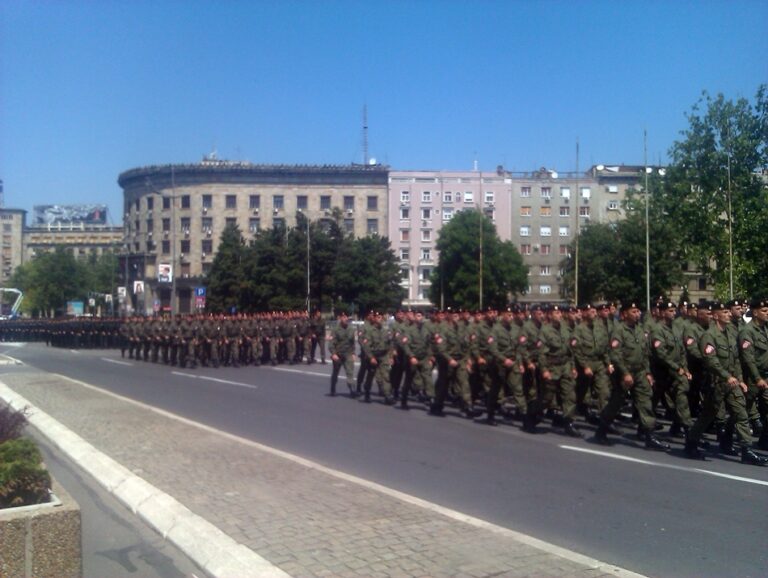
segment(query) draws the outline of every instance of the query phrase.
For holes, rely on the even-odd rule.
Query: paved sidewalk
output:
[[[277,451],[105,393],[61,376],[44,373],[4,374],[1,379],[8,387],[126,468],[175,499],[233,539],[293,577],[413,577],[568,576],[589,577],[638,575],[481,521]]]

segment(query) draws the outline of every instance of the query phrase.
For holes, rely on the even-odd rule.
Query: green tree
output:
[[[480,267],[482,238],[482,306],[502,308],[527,288],[528,268],[514,245],[510,241],[502,242],[492,221],[478,211],[461,211],[442,227],[436,245],[439,255],[438,266],[431,275],[430,301],[448,307],[477,308],[480,304]]]
[[[653,198],[665,220],[673,227],[684,249],[683,257],[696,263],[700,269],[714,278],[718,296],[729,296],[731,275],[729,241],[733,244],[733,282],[735,294],[748,294],[763,290],[768,273],[768,234],[768,191],[765,177],[768,164],[768,89],[763,84],[758,90],[754,106],[745,97],[734,101],[728,100],[721,94],[714,98],[705,93],[687,116],[688,128],[682,132],[683,138],[673,144],[670,153],[671,161],[666,178]],[[729,232],[729,221],[732,227],[732,238]]]
[[[207,282],[206,309],[213,312],[227,312],[235,308],[239,310],[243,302],[248,300],[243,297],[248,288],[245,282],[243,262],[245,255],[245,246],[243,238],[237,225],[229,225],[223,231],[219,243],[219,247],[208,275]]]
[[[11,285],[20,289],[25,295],[23,310],[34,316],[52,316],[59,312],[65,311],[67,301],[78,299],[83,301],[92,289],[90,285],[90,272],[85,264],[77,260],[69,249],[59,246],[51,252],[44,253],[18,268],[10,281]]]
[[[343,308],[364,315],[372,309],[391,310],[401,305],[405,290],[400,286],[401,273],[398,261],[388,239],[375,234],[354,240],[351,236],[345,237],[339,249],[333,272],[334,290],[335,301]]]

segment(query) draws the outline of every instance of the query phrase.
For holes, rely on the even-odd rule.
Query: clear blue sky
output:
[[[120,172],[143,165],[196,162],[215,148],[221,158],[259,163],[343,164],[362,161],[362,107],[368,105],[370,155],[397,169],[470,169],[476,157],[481,169],[531,170],[544,166],[561,171],[575,170],[575,140],[580,139],[581,165],[643,162],[643,130],[647,128],[649,159],[664,162],[668,148],[686,126],[685,115],[703,91],[753,99],[759,84],[768,82],[768,1],[732,1],[362,1],[144,1],[140,0],[38,1],[2,0],[0,4],[0,177],[5,183],[5,206],[30,210],[34,204],[105,202],[119,225],[123,199],[116,181]]]

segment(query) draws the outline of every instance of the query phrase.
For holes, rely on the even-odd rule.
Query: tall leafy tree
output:
[[[52,316],[65,310],[67,301],[85,299],[90,291],[95,290],[89,283],[89,270],[83,262],[78,261],[68,249],[58,245],[53,252],[44,253],[18,268],[11,280],[11,284],[24,292],[25,296],[23,307],[24,311],[35,316]]]
[[[237,225],[228,225],[222,233],[219,247],[208,275],[207,284],[206,309],[215,312],[228,312],[234,308],[239,310],[247,288],[245,281],[243,262],[245,255],[245,246],[243,238]]]
[[[480,304],[480,267],[482,246],[482,306],[503,307],[527,287],[528,268],[514,245],[510,242],[501,242],[493,222],[478,211],[467,210],[460,212],[441,228],[436,247],[440,254],[438,266],[431,276],[430,298],[432,302],[449,307],[477,308]]]
[[[732,271],[735,294],[758,292],[763,289],[768,273],[768,237],[765,233],[768,222],[768,193],[765,176],[768,165],[768,89],[763,84],[758,90],[754,105],[745,98],[729,101],[721,94],[713,97],[705,93],[687,116],[688,128],[682,132],[682,139],[674,143],[670,151],[671,163],[667,176],[654,199],[665,218],[674,228],[685,251],[684,256],[714,278],[718,294],[723,297],[729,294]],[[732,240],[733,271],[729,245]]]

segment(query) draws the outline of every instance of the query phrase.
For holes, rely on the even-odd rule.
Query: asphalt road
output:
[[[626,427],[626,437],[608,449],[563,436],[553,431],[533,436],[522,433],[516,426],[487,427],[458,417],[433,418],[421,410],[399,411],[378,403],[367,405],[344,396],[327,398],[329,366],[184,370],[120,358],[117,351],[69,351],[33,344],[8,350],[8,354],[30,365],[78,379],[208,425],[280,449],[573,550],[651,576],[763,577],[768,569],[768,549],[764,543],[768,532],[768,469],[742,465],[735,459],[714,458],[704,463],[681,459],[682,445],[676,442],[671,453],[647,452],[632,437],[633,428]]]

